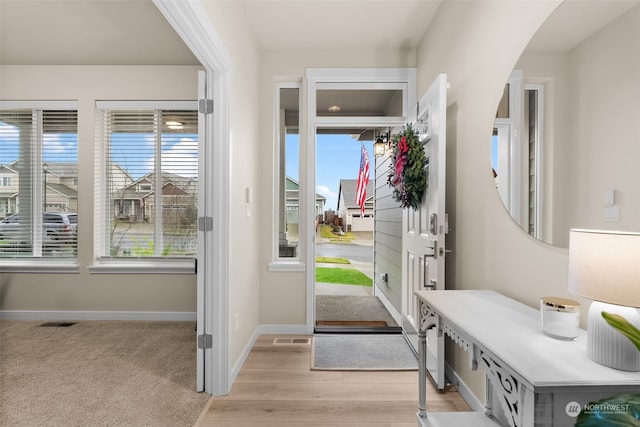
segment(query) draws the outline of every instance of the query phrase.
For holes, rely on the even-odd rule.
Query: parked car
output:
[[[73,246],[77,245],[77,213],[65,212],[45,212],[43,215],[43,223],[42,244],[43,250],[51,250],[63,249],[68,246]],[[12,250],[31,250],[31,238],[30,227],[27,225],[18,212],[0,221],[0,248],[6,248]]]

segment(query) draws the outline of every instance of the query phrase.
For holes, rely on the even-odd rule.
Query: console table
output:
[[[629,372],[612,369],[591,361],[586,354],[586,331],[581,330],[577,340],[565,341],[549,337],[542,333],[539,311],[493,291],[429,290],[416,292],[420,305],[419,344],[419,396],[418,421],[421,426],[455,425],[465,420],[455,421],[455,417],[475,417],[471,424],[456,425],[507,425],[511,427],[574,426],[578,409],[590,402],[624,393],[640,393],[640,372]],[[483,368],[487,379],[487,400],[485,413],[429,413],[426,407],[426,330],[436,328],[437,335],[446,334],[468,353],[471,369]]]

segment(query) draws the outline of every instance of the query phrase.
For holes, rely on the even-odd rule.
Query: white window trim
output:
[[[281,176],[280,175],[280,141],[281,137],[279,124],[280,116],[280,89],[299,89],[299,155],[298,162],[300,174],[302,174],[302,151],[301,147],[302,135],[302,126],[303,112],[302,95],[303,87],[301,82],[277,82],[274,86],[274,112],[273,119],[274,127],[273,160],[273,187],[274,191],[273,204],[273,214],[276,225],[273,229],[272,238],[272,260],[268,265],[268,271],[304,271],[306,267],[301,258],[303,240],[299,240],[296,258],[279,257],[279,235],[280,231],[279,226],[280,205],[281,201],[278,189],[279,189]],[[300,215],[301,199],[299,195],[298,201],[298,216],[300,224]]]
[[[196,260],[189,258],[185,259],[175,258],[136,257],[126,258],[122,257],[114,258],[102,255],[97,255],[94,259],[93,264],[87,267],[91,274],[147,274],[151,273],[160,274],[196,274]],[[105,111],[113,109],[140,110],[198,110],[198,101],[131,101],[109,100],[96,100],[96,114],[102,117]],[[94,254],[101,254],[104,247],[104,235],[103,231],[104,221],[104,212],[96,209],[93,220],[95,225],[94,230]],[[95,192],[101,198],[105,197],[104,181],[95,176]],[[94,170],[105,171],[105,155],[97,156]],[[103,153],[105,149],[104,140],[101,134],[96,140],[96,152]],[[104,200],[99,204],[104,207]]]
[[[101,258],[92,265],[88,267],[89,272],[93,274],[185,274],[196,274],[196,262],[194,259],[160,258],[145,257],[143,258],[133,258],[129,259],[123,258],[112,259],[106,258]]]
[[[21,109],[44,110],[78,110],[78,102],[74,100],[46,101],[24,101],[0,100],[0,109]]]
[[[18,259],[14,258],[9,258],[0,260],[0,274],[3,273],[79,273],[79,267],[76,259],[63,258],[58,261],[53,258],[30,258],[22,258]]]
[[[79,273],[77,256],[72,258],[38,257],[10,258],[0,258],[0,271],[8,273]],[[78,110],[78,102],[74,100],[61,100],[57,101],[49,100],[44,101],[36,100],[31,101],[15,100],[0,100],[0,109],[30,109],[35,111],[46,110]],[[36,199],[35,206],[41,206],[40,202]]]
[[[538,121],[536,126],[538,138],[535,155],[536,159],[535,166],[536,206],[535,213],[536,217],[535,221],[536,225],[534,237],[541,240],[544,238],[545,222],[543,218],[544,208],[544,160],[545,130],[544,126],[545,118],[545,85],[542,83],[529,83],[525,85],[525,90],[533,90],[537,91],[538,97],[537,113]]]

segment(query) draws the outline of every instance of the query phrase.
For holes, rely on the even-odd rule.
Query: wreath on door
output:
[[[388,184],[393,190],[393,198],[400,203],[401,207],[406,208],[410,207],[417,210],[421,203],[427,183],[427,172],[426,167],[427,161],[423,145],[414,131],[411,124],[406,124],[403,128],[402,133],[392,136],[391,141],[391,160],[390,169],[388,175]]]

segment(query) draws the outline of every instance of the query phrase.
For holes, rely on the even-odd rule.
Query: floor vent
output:
[[[311,338],[284,338],[280,337],[282,338],[275,338],[273,341],[273,345],[310,345],[311,343]]]
[[[38,326],[45,327],[68,327],[72,326],[76,324],[76,322],[47,322],[40,325]]]

